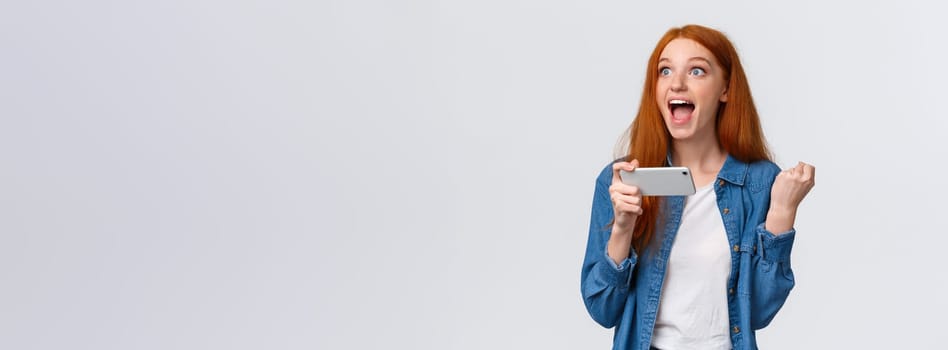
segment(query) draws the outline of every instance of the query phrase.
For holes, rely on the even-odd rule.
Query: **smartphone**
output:
[[[692,176],[690,170],[686,167],[657,167],[653,168],[637,168],[632,172],[627,172],[620,169],[620,174],[622,182],[629,185],[634,185],[639,188],[643,196],[674,196],[691,195],[695,193],[695,188]]]

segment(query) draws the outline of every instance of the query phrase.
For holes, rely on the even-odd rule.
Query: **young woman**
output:
[[[744,72],[733,45],[721,32],[701,26],[690,25],[669,30],[659,41],[650,58],[638,113],[631,127],[629,155],[608,165],[597,178],[593,202],[589,236],[581,276],[581,289],[586,307],[593,319],[606,328],[616,327],[613,349],[756,349],[755,330],[765,327],[782,307],[795,282],[790,266],[790,253],[795,234],[793,226],[798,206],[814,184],[815,169],[804,162],[782,172],[771,160]],[[643,197],[637,188],[620,182],[619,170],[680,165],[691,169],[697,190],[693,196]]]

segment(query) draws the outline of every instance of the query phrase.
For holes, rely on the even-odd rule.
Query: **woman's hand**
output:
[[[626,233],[631,234],[638,216],[642,214],[642,197],[638,187],[625,184],[621,181],[620,170],[631,172],[635,170],[638,166],[638,161],[634,160],[631,162],[617,162],[613,164],[613,175],[612,184],[609,188],[610,195],[614,210],[615,223],[614,224],[613,233]]]
[[[609,192],[614,211],[614,221],[609,242],[607,246],[608,254],[617,265],[629,256],[631,249],[631,239],[636,220],[642,213],[642,197],[638,187],[625,184],[621,181],[620,170],[633,171],[638,167],[638,161],[634,160],[630,162],[617,162],[613,164],[613,175],[612,184],[609,188]]]
[[[783,171],[778,174],[772,186],[770,208],[767,216],[765,228],[776,235],[790,230],[793,226],[798,206],[815,184],[815,168],[811,165],[799,161],[797,166]]]

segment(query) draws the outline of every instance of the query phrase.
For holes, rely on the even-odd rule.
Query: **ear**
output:
[[[726,103],[727,101],[727,95],[728,91],[727,90],[727,86],[725,86],[724,90],[719,98],[719,101],[723,103]]]

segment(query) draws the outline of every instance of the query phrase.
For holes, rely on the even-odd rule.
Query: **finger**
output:
[[[781,170],[777,175],[776,178],[779,179],[783,178],[784,179],[792,175],[792,168],[788,168],[788,169]],[[786,181],[784,180],[783,180],[781,181]]]
[[[620,171],[624,170],[628,171],[629,166],[628,162],[621,161],[613,163],[613,177],[612,182],[613,184],[622,183],[621,178]]]
[[[639,196],[640,198],[640,190],[637,186],[631,185],[627,185],[627,192],[625,192],[625,194],[633,196]]]
[[[617,196],[641,196],[639,189],[637,186],[622,184],[624,183],[620,183],[614,185],[610,187],[610,195],[614,197]]]
[[[815,166],[811,165],[810,166],[811,182],[814,186],[815,184]]]
[[[639,205],[643,202],[641,196],[636,195],[614,194],[614,200],[618,203],[622,203],[635,205]]]
[[[619,214],[625,213],[626,214],[633,214],[638,215],[643,212],[641,206],[625,203],[620,203],[615,206],[616,213]]]
[[[617,183],[621,183],[621,177],[620,172],[621,168],[619,162],[615,162],[617,163],[613,163],[612,168],[613,166],[612,187],[614,187]]]
[[[638,166],[638,161],[634,159],[631,161],[625,161],[615,163],[618,164],[621,170],[623,170],[627,172],[631,172],[635,170]]]
[[[803,167],[806,165],[802,162],[798,162],[798,163],[793,169],[793,175],[795,175],[795,177],[798,177],[802,175],[803,173]]]
[[[639,163],[637,159],[634,159],[630,162],[617,162],[613,164],[613,177],[612,184],[622,183],[621,175],[621,171],[632,172],[638,167]]]
[[[816,168],[806,163],[802,170],[803,174],[802,179],[805,181],[809,182],[813,182],[815,174],[814,175],[815,169]]]

